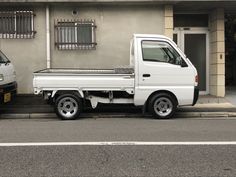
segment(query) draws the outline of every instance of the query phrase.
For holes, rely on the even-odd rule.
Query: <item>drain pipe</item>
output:
[[[50,43],[50,18],[49,5],[47,5],[46,8],[46,58],[47,68],[48,70],[51,66],[51,58]]]

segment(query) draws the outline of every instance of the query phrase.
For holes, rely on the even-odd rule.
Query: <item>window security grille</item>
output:
[[[12,39],[19,38],[27,39],[29,38],[33,38],[36,32],[34,30],[34,15],[33,11],[0,11],[0,38]]]
[[[55,24],[55,30],[56,28],[55,39],[56,39],[55,44],[59,50],[77,50],[75,49],[82,50],[86,50],[95,49],[97,44],[96,41],[95,34],[95,30],[96,26],[94,20],[72,20],[68,21],[64,20],[57,20]]]

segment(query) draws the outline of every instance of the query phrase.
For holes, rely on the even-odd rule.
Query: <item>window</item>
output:
[[[33,22],[34,16],[33,11],[0,11],[0,38],[33,38],[35,33],[34,28],[34,20]]]
[[[95,41],[95,27],[96,29],[95,21],[91,20],[79,20],[77,21],[57,21],[57,23],[55,27],[56,29],[56,40],[55,44],[59,50],[64,50],[83,49],[95,49],[97,44]]]
[[[168,44],[169,43],[158,41],[142,41],[142,47],[143,59],[144,61],[148,61],[161,62],[174,64],[179,65],[181,65],[182,60],[181,56],[177,53],[175,49]]]
[[[0,64],[3,63],[5,63],[10,62],[6,56],[0,51]]]

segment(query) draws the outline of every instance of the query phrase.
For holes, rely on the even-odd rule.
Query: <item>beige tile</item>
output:
[[[225,64],[217,63],[213,64],[211,64],[209,70],[210,68],[210,74],[213,75],[224,75],[225,73]]]
[[[210,45],[210,52],[213,53],[224,53],[225,51],[225,42],[223,41],[218,41],[216,42],[212,42]]]
[[[210,56],[210,64],[214,64],[219,63],[224,64],[225,62],[225,53],[211,53]]]
[[[210,85],[210,86],[209,90],[211,95],[215,95],[216,97],[217,93],[217,87],[215,86]]]
[[[173,39],[173,29],[165,29],[164,35],[172,39]]]
[[[217,67],[217,74],[224,75],[225,75],[225,64],[218,63],[216,67]]]
[[[223,42],[225,40],[225,36],[224,31],[213,31],[215,32],[211,32],[210,35],[210,39],[211,43],[215,42],[219,42],[219,41]]]
[[[164,23],[165,21],[165,28],[172,28],[173,30],[173,17],[163,17],[165,18]]]
[[[173,6],[171,5],[165,5],[164,14],[165,17],[173,17]]]
[[[212,86],[217,86],[217,75],[210,75],[209,82],[210,80],[209,84]]]
[[[211,64],[209,69],[210,71],[210,75],[216,75],[217,73],[217,64]]]
[[[211,86],[210,84],[210,94],[216,96],[220,97],[224,97],[225,95],[225,86]]]
[[[216,96],[220,97],[224,97],[225,95],[225,86],[217,86],[217,92]]]
[[[214,86],[225,86],[225,75],[210,75],[210,79],[209,77],[210,81],[210,85],[212,86],[216,85]]]

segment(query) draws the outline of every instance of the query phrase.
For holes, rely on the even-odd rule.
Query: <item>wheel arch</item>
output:
[[[178,106],[179,103],[177,98],[175,94],[173,92],[166,90],[158,90],[156,91],[155,91],[149,95],[149,96],[145,104],[146,106],[150,101],[150,100],[153,96],[157,94],[164,93],[168,94],[174,98],[176,102],[177,106]]]
[[[84,98],[84,95],[82,91],[76,90],[57,90],[55,91],[52,92],[52,97],[55,101],[60,95],[67,94],[71,94],[77,96],[79,98]]]

